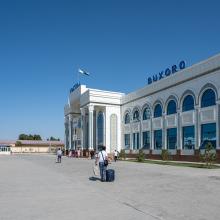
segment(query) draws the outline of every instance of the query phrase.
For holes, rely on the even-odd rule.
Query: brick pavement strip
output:
[[[114,183],[103,183],[93,177],[92,167],[94,162],[93,160],[69,158],[64,157],[61,164],[55,163],[56,159],[54,155],[13,155],[9,156],[0,156],[0,220],[50,220],[63,219],[61,220],[78,219],[110,219],[165,220],[219,220],[220,212],[219,206],[220,202],[220,174],[219,170],[211,170],[182,167],[164,166],[152,164],[146,164],[123,162],[111,163],[110,167],[116,170],[116,179]]]

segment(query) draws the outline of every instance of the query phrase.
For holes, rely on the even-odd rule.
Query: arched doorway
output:
[[[97,143],[98,147],[104,145],[104,113],[100,111],[98,114],[97,121]]]

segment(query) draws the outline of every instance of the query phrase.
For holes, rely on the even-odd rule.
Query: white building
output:
[[[78,148],[90,150],[97,150],[99,145],[105,145],[108,152],[113,152],[115,148],[119,151],[124,148],[129,155],[136,154],[141,147],[148,156],[160,155],[162,149],[168,149],[172,155],[176,155],[181,159],[194,156],[198,154],[199,149],[203,148],[208,141],[220,152],[220,55],[217,55],[185,69],[184,64],[180,62],[178,68],[175,65],[161,73],[148,79],[150,84],[141,89],[128,94],[92,89],[88,88],[84,85],[76,85],[71,91],[69,95],[69,103],[65,107],[65,145],[67,150],[73,150]],[[179,68],[178,72],[174,74],[173,73]]]
[[[0,144],[0,155],[10,155],[11,153],[11,147],[8,145],[4,145]]]

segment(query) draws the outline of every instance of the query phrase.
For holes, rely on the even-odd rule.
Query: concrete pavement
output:
[[[12,155],[10,156],[0,156],[0,220],[40,220],[99,219],[113,219],[162,220],[216,220],[220,218],[220,173],[219,169],[213,170],[179,167],[123,162],[111,163],[110,167],[116,170],[116,180],[112,183],[103,183],[93,176],[92,167],[95,160],[68,158],[64,157],[61,164],[56,163],[56,157],[53,155]]]

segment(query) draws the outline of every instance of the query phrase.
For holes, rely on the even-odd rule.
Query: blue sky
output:
[[[64,133],[64,122],[63,108],[67,100],[69,90],[76,81],[78,68],[84,68],[90,72],[91,77],[81,77],[81,85],[86,83],[87,87],[108,90],[119,91],[127,93],[147,85],[147,77],[175,64],[184,59],[188,66],[205,59],[220,52],[220,2],[211,0],[187,0],[183,1],[145,0],[74,0],[70,1],[66,0],[53,1],[45,0],[0,0],[0,74],[1,78],[0,95],[1,106],[0,111],[0,139],[16,139],[20,133],[40,134],[44,138],[54,136],[63,139]]]

